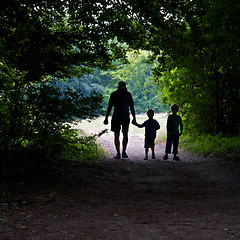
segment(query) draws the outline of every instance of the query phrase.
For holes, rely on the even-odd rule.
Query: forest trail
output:
[[[1,191],[9,194],[1,195],[0,214],[0,240],[67,240],[71,239],[94,240],[163,240],[167,239],[174,240],[213,240],[240,239],[240,186],[239,165],[235,162],[224,159],[203,158],[194,156],[180,151],[181,162],[163,161],[164,145],[156,144],[156,160],[144,161],[143,139],[138,136],[130,136],[128,151],[129,159],[114,160],[113,140],[109,136],[101,135],[100,140],[101,144],[109,153],[101,163],[96,165],[79,165],[66,168],[61,176],[55,176],[58,182],[47,179],[36,188],[23,183],[13,184],[11,189],[5,185],[1,183]]]

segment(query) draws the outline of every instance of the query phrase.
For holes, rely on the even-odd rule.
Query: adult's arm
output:
[[[135,111],[133,99],[131,93],[130,96],[130,110],[133,117],[134,122],[136,120],[136,116]]]
[[[111,94],[109,101],[107,109],[105,116],[104,122],[103,122],[106,126],[108,123],[108,118],[111,112],[113,106],[112,101],[112,96]]]
[[[132,123],[139,128],[141,128],[145,127],[145,122],[142,124],[138,124],[135,120],[135,123],[133,119]]]

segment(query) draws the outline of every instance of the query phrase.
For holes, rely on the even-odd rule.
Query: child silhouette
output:
[[[177,104],[172,104],[171,109],[172,114],[168,116],[167,121],[167,137],[165,153],[163,160],[167,160],[168,158],[168,154],[171,153],[171,148],[173,144],[173,152],[172,152],[174,155],[173,160],[178,161],[181,159],[177,156],[178,152],[179,137],[182,133],[183,129],[182,121],[181,117],[177,115],[177,113],[179,110],[179,108]],[[180,131],[179,133],[179,129],[180,127]]]
[[[154,114],[154,110],[152,109],[148,109],[147,114],[147,115],[149,119],[144,122],[143,124],[138,124],[135,119],[135,122],[133,119],[132,123],[138,127],[141,128],[145,127],[145,142],[144,146],[145,150],[145,156],[144,160],[148,160],[148,152],[150,147],[152,151],[152,159],[155,159],[155,153],[154,148],[155,144],[156,132],[159,128],[160,130],[160,126],[157,120],[153,119]]]

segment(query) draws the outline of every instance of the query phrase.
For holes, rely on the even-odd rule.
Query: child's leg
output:
[[[165,152],[167,154],[171,153],[171,149],[172,143],[173,142],[172,135],[167,135],[166,145]]]
[[[163,158],[163,160],[167,160],[168,158],[168,154],[171,153],[172,139],[172,135],[167,135],[166,146],[165,150],[165,154]]]
[[[179,136],[178,135],[174,135],[172,138],[173,142],[173,153],[175,157],[178,153],[179,138]]]
[[[148,158],[149,144],[149,139],[145,137],[145,142],[144,146],[145,150],[145,156],[144,160],[147,160]]]
[[[155,154],[155,147],[153,145],[151,149],[152,150],[152,154]]]
[[[155,147],[153,145],[151,149],[152,151],[152,159],[155,159]]]
[[[177,157],[178,152],[179,138],[179,137],[177,134],[175,137],[174,135],[173,142],[173,153],[174,155],[173,160],[179,161],[180,160],[178,156]]]

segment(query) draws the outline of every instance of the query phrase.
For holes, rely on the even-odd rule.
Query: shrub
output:
[[[196,135],[186,134],[182,136],[181,141],[181,145],[186,149],[188,149],[201,154],[217,155],[215,154],[227,155],[235,157],[240,155],[240,137],[233,137],[229,138],[227,137],[223,137],[221,133],[215,136],[208,134]]]

